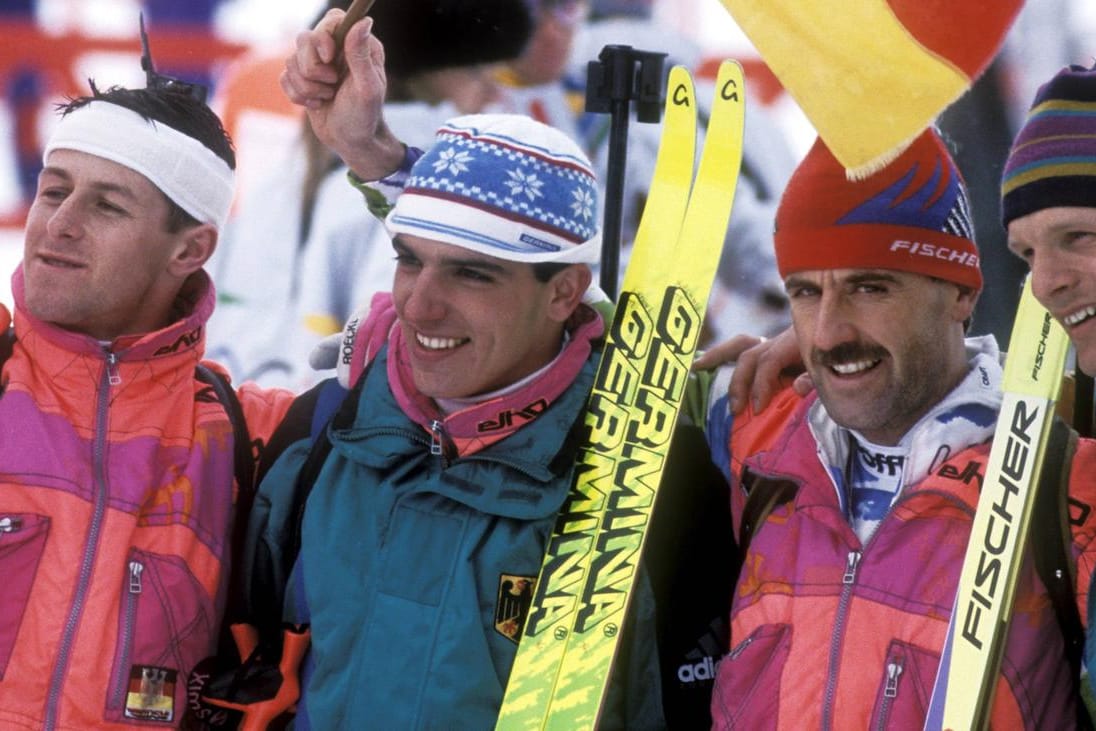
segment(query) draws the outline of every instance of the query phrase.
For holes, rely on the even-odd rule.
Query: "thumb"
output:
[[[372,33],[374,21],[372,17],[367,16],[352,26],[346,33],[344,42],[343,55],[348,68],[356,76],[364,73],[375,74],[384,68],[384,50],[380,42]]]

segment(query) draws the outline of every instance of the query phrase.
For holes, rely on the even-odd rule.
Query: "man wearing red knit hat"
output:
[[[731,611],[732,650],[719,667],[712,705],[715,728],[921,727],[938,666],[1000,402],[1000,353],[992,336],[965,338],[982,281],[963,182],[942,141],[929,129],[883,171],[854,182],[821,142],[815,144],[789,182],[776,216],[775,252],[791,305],[795,340],[816,390],[804,396],[787,387],[762,411],[729,409],[723,385],[708,418],[711,450],[730,478],[736,535],[745,556]],[[1052,605],[1030,562],[1020,583],[990,725],[996,728],[1062,728],[1077,717],[1069,667]]]

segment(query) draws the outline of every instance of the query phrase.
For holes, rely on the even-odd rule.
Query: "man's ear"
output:
[[[953,302],[954,319],[959,322],[966,322],[972,317],[981,291],[964,286],[956,285],[957,293]]]
[[[212,224],[205,223],[189,228],[180,233],[180,237],[168,266],[170,273],[182,279],[201,269],[214,253],[218,240],[218,229]]]
[[[552,320],[561,323],[566,321],[579,305],[592,280],[592,274],[588,265],[582,264],[573,264],[555,273],[548,283],[548,287],[551,298],[549,302],[549,315]]]

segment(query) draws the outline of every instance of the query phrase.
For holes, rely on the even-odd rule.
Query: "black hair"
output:
[[[393,80],[402,82],[423,72],[446,68],[474,66],[518,58],[535,28],[535,19],[528,0],[402,0],[377,3],[369,12],[375,23],[373,32],[385,49],[385,69],[390,86]],[[388,101],[396,100],[390,87]]]
[[[237,168],[234,147],[218,116],[204,103],[185,91],[168,87],[136,89],[129,89],[117,86],[101,91],[91,82],[92,94],[69,99],[56,107],[62,117],[95,101],[102,101],[123,107],[139,115],[146,120],[163,124],[198,141],[224,161],[233,170]],[[170,210],[167,223],[168,231],[175,232],[189,226],[198,225],[198,221],[169,198]]]
[[[545,283],[549,281],[554,275],[572,265],[568,263],[548,262],[531,263],[534,277],[538,282]]]
[[[63,116],[94,101],[102,101],[118,105],[137,113],[146,120],[162,123],[198,141],[223,160],[231,169],[235,170],[236,162],[234,148],[219,118],[208,106],[187,93],[168,88],[158,89],[129,89],[116,86],[101,92],[92,82],[92,94],[71,99],[57,106],[58,112]]]

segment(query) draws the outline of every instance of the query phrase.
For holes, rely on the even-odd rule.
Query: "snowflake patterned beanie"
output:
[[[433,146],[415,163],[403,191],[385,222],[391,234],[411,235],[458,246],[506,260],[526,262],[595,263],[600,255],[600,236],[598,228],[598,190],[591,164],[578,145],[560,131],[519,114],[479,114],[453,118],[438,130]]]
[[[844,169],[819,138],[792,175],[776,212],[774,240],[778,267],[782,278],[799,271],[853,268],[876,268],[918,273],[980,290],[983,283],[966,190],[960,174],[944,144],[931,127],[921,134],[898,158],[879,171],[863,179],[849,180]]]

